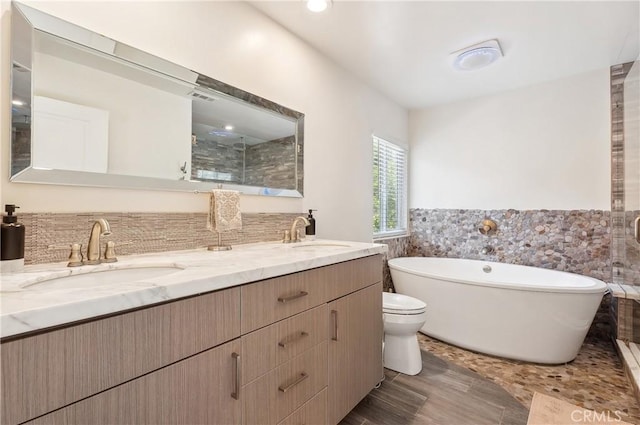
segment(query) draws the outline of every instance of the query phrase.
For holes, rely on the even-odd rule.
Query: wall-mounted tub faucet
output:
[[[490,219],[486,219],[482,221],[481,225],[478,229],[479,232],[484,235],[488,235],[491,233],[495,232],[497,228],[497,226],[496,222]]]

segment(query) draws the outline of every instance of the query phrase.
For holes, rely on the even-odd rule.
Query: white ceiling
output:
[[[532,1],[527,2],[505,1],[494,2],[426,1],[360,1],[334,0],[331,8],[320,14],[309,13],[302,0],[289,1],[252,1],[252,5],[329,57],[356,76],[406,108],[420,108],[489,94],[551,80],[635,60],[640,52],[640,1],[577,1],[555,2]],[[454,51],[492,38],[498,38],[505,56],[490,67],[474,71],[456,71],[451,66]]]

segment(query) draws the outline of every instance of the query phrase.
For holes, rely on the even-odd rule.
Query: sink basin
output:
[[[49,279],[41,281],[28,283],[20,286],[23,289],[32,288],[65,289],[93,288],[133,282],[145,280],[166,275],[180,271],[182,268],[175,266],[151,266],[147,267],[143,267],[112,269],[79,274]]]
[[[327,242],[305,242],[303,243],[291,244],[291,248],[297,249],[301,249],[328,248],[339,248],[350,247],[350,245],[346,244]]]

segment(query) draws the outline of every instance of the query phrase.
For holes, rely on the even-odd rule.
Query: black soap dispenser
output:
[[[316,210],[309,209],[308,211],[309,211],[307,219],[309,221],[309,225],[307,225],[305,229],[306,237],[310,240],[315,240],[316,230],[316,221],[312,214],[313,211],[318,211]]]
[[[6,214],[3,218],[0,233],[0,248],[1,268],[3,272],[12,272],[21,271],[24,265],[25,228],[25,226],[18,222],[18,217],[13,215],[17,206],[10,204],[5,205]]]

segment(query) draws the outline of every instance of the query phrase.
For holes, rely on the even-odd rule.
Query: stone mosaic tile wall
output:
[[[532,266],[576,273],[608,281],[611,275],[610,256],[610,215],[609,211],[589,210],[572,211],[550,210],[519,211],[515,210],[485,210],[411,209],[410,220],[412,232],[409,255],[479,259]],[[498,225],[496,233],[488,236],[480,234],[478,230],[484,218],[492,218]],[[485,246],[493,247],[494,252],[487,255],[480,253]]]
[[[109,240],[115,241],[117,255],[137,254],[198,248],[217,243],[217,235],[206,230],[207,213],[80,213],[76,214],[50,213],[24,213],[19,216],[22,223],[26,226],[25,263],[30,264],[64,261],[68,258],[70,243],[82,243],[85,253],[92,223],[98,218],[108,219],[113,235],[100,238],[103,244]],[[283,231],[290,228],[293,219],[302,214],[282,213],[269,214],[263,213],[243,214],[243,230],[222,233],[222,243],[238,244],[281,240]]]
[[[410,241],[409,235],[404,237],[400,237],[374,241],[377,243],[387,244],[388,251],[384,259],[383,272],[383,290],[389,292],[389,291],[393,292],[393,285],[387,261],[394,258],[408,256]]]
[[[610,340],[615,331],[615,327],[614,322],[611,317],[612,306],[610,305],[615,301],[611,294],[606,294],[603,298],[594,318],[588,333],[588,337],[600,340]]]

